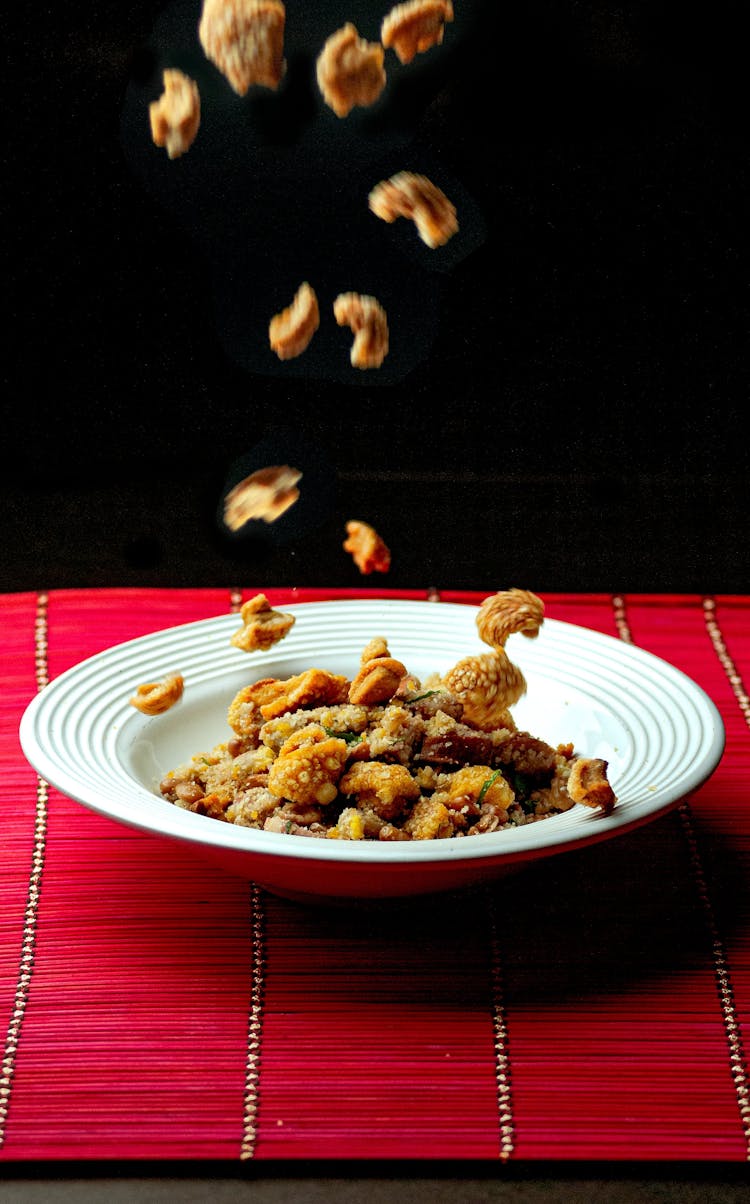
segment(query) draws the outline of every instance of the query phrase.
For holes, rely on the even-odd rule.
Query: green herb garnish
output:
[[[480,805],[483,801],[485,796],[498,777],[501,777],[502,772],[499,768],[484,782],[478,795],[477,804]]]
[[[439,693],[439,690],[433,689],[434,690],[429,690],[423,693],[407,699],[406,698],[406,702],[410,704],[419,701],[428,697]]]
[[[511,782],[517,801],[521,802],[527,800],[532,790],[532,785],[528,777],[517,772],[511,774]]]
[[[326,734],[332,737],[344,740],[348,744],[353,744],[358,743],[363,739],[362,734],[350,730],[341,732],[323,725]]]

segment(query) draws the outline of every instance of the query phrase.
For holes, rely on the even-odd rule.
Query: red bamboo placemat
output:
[[[490,888],[434,900],[321,910],[289,902],[203,863],[191,849],[115,825],[40,782],[20,752],[17,731],[22,710],[39,686],[93,652],[150,631],[238,609],[239,591],[131,589],[0,596],[2,802],[0,876],[0,1160],[262,1160],[277,1159],[569,1160],[743,1162],[750,1156],[750,1079],[747,1056],[750,1013],[750,700],[750,597],[547,595],[545,613],[632,641],[683,668],[715,699],[727,727],[727,751],[711,781],[668,815],[631,834],[534,865]],[[384,592],[267,590],[274,603]],[[445,600],[479,602],[482,595],[445,592]],[[416,590],[386,596],[423,598]]]

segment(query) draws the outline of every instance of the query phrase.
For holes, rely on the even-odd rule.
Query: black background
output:
[[[314,58],[325,36],[348,18],[374,39],[387,3],[287,3],[288,74],[278,95],[235,97],[191,40],[200,4],[80,3],[73,12],[25,10],[10,33],[10,126],[4,141],[7,344],[3,360],[4,446],[1,589],[99,585],[278,585],[627,590],[746,591],[747,585],[749,158],[744,41],[732,6],[559,1],[511,6],[459,0],[443,46],[403,70],[389,51],[389,87],[382,105],[341,122],[326,110],[314,84]],[[462,228],[449,247],[430,255],[405,221],[388,228],[354,204],[382,174],[403,167],[423,168],[457,197]],[[274,527],[233,538],[220,526],[220,497],[239,467],[271,454],[304,470],[302,501]],[[200,77],[204,119],[192,150],[173,163],[149,142],[147,104],[158,95],[161,67],[182,62]],[[387,296],[393,349],[381,372],[359,373],[348,365],[349,332],[336,329],[329,312],[334,294],[348,287]],[[322,326],[307,356],[280,366],[263,343],[265,324],[308,274],[322,294]],[[341,545],[351,516],[373,522],[393,550],[389,576],[363,580]]]

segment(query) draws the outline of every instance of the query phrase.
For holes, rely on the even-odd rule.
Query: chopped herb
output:
[[[498,769],[487,779],[485,781],[482,786],[476,804],[481,805],[487,793],[499,776],[501,776],[502,771]]]
[[[348,744],[352,744],[360,742],[363,739],[362,734],[352,731],[346,731],[340,732],[328,727],[323,726],[326,734],[332,737],[344,740]]]
[[[407,699],[406,698],[406,702],[410,704],[421,700],[431,696],[439,693],[441,691],[433,689]]]
[[[517,800],[525,814],[534,814],[535,810],[535,806],[532,800],[528,798]]]
[[[522,802],[528,799],[532,789],[532,784],[526,776],[514,771],[511,775],[511,783],[517,801]]]
[[[287,819],[284,830],[287,834],[291,832],[292,826],[292,821]]]

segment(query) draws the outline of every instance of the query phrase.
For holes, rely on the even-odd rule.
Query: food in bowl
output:
[[[553,746],[516,725],[510,709],[527,689],[521,670],[508,659],[504,642],[516,632],[534,639],[544,618],[542,601],[528,591],[514,590],[493,596],[477,614],[478,630],[492,650],[480,656],[466,657],[445,674],[436,673],[420,680],[390,651],[385,637],[373,637],[362,651],[359,668],[352,678],[314,667],[285,679],[264,677],[239,689],[228,709],[229,738],[167,773],[160,783],[160,794],[178,807],[230,824],[308,838],[392,841],[466,838],[537,822],[569,810],[577,801],[609,813],[617,801],[607,778],[607,761],[578,755],[572,742]]]

